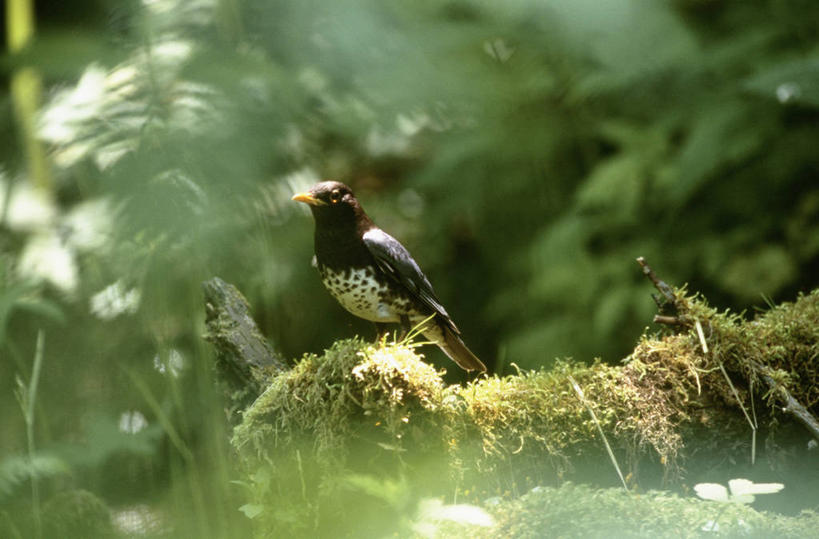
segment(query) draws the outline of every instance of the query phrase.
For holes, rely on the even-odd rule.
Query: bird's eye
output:
[[[335,204],[336,203],[340,201],[341,197],[341,193],[339,189],[335,189],[330,193],[330,198],[331,202]]]

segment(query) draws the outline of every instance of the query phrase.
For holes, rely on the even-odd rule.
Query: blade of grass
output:
[[[734,396],[751,428],[752,432],[751,462],[752,466],[755,462],[755,452],[757,426],[748,413],[722,362],[717,358],[718,365]],[[709,351],[700,320],[695,320],[695,326],[703,354],[708,355]]]
[[[44,353],[44,331],[38,330],[32,372],[28,385],[26,385],[18,375],[17,380],[18,388],[16,392],[16,396],[21,408],[26,426],[27,452],[28,464],[31,475],[31,498],[35,537],[39,539],[42,535],[42,522],[41,517],[39,487],[36,475],[33,471],[36,445],[34,435],[35,411],[37,392]]]
[[[624,488],[628,492],[629,490],[625,480],[612,449],[593,410],[586,400],[583,392],[579,385],[572,376],[567,377],[571,383],[581,402],[587,410],[592,418],[604,443],[609,456],[614,466]]]
[[[425,341],[419,342],[413,342],[416,337],[422,334],[422,333],[426,328],[428,323],[435,317],[435,312],[411,328],[411,329],[403,338],[400,342],[395,343],[402,346],[415,347],[427,344],[433,344],[430,342]]]
[[[170,419],[164,411],[146,383],[135,373],[125,367],[121,367],[137,389],[142,395],[146,403],[155,415],[162,426],[169,439],[187,464],[193,464],[194,460],[193,454],[176,429]]]
[[[199,516],[197,523],[199,527],[199,536],[207,536],[208,532],[207,524],[209,512],[206,507],[202,491],[202,481],[198,471],[194,455],[181,436],[145,381],[131,370],[123,366],[123,370],[141,394],[159,421],[172,444],[182,457],[186,467],[184,476],[188,484],[188,490],[190,498],[193,503],[194,509]]]

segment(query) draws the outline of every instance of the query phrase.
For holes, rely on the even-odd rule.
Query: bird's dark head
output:
[[[347,225],[356,226],[361,226],[363,221],[370,222],[354,195],[350,187],[340,182],[334,181],[324,181],[315,185],[307,191],[293,195],[292,200],[308,204],[310,208],[318,226],[330,225],[339,226]]]

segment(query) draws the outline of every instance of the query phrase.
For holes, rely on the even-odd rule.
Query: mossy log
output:
[[[250,314],[250,307],[237,288],[217,277],[202,283],[205,301],[206,323],[207,331],[204,338],[213,345],[216,356],[216,368],[224,388],[231,411],[239,410],[250,404],[262,391],[273,375],[285,371],[288,367],[283,359],[273,348],[262,335]]]
[[[788,421],[780,402],[780,392],[787,392],[810,416],[819,412],[819,291],[773,309],[749,322],[731,313],[719,313],[699,299],[676,290],[679,311],[705,328],[706,352],[696,329],[665,336],[644,335],[623,366],[558,362],[552,370],[521,373],[513,376],[481,378],[465,386],[445,387],[440,376],[409,347],[396,345],[374,346],[359,340],[339,342],[323,356],[307,356],[291,370],[274,379],[263,397],[247,412],[242,429],[254,431],[254,437],[266,432],[266,421],[276,422],[278,441],[302,431],[315,431],[319,437],[317,447],[332,447],[334,451],[345,443],[347,425],[372,415],[384,424],[385,417],[404,409],[409,416],[425,410],[453,437],[448,445],[458,444],[471,434],[479,434],[481,460],[531,453],[546,453],[569,468],[572,456],[600,446],[594,423],[568,381],[570,374],[578,381],[595,413],[609,435],[635,456],[646,448],[672,471],[692,429],[713,430],[714,444],[751,429],[742,410],[757,418],[755,427]],[[372,370],[372,386],[361,376]],[[244,448],[247,441],[238,436],[237,443]],[[761,373],[771,381],[760,380]]]
[[[264,532],[333,534],[349,514],[350,503],[373,492],[360,486],[362,477],[387,477],[411,485],[414,495],[444,495],[475,502],[496,494],[519,495],[537,485],[559,485],[567,479],[607,487],[618,483],[598,431],[598,422],[626,473],[629,488],[644,489],[667,485],[691,486],[689,478],[721,461],[750,462],[758,431],[773,449],[783,440],[796,440],[802,449],[813,432],[789,410],[786,395],[812,419],[819,413],[819,291],[799,297],[795,303],[779,305],[749,321],[736,314],[716,312],[699,297],[668,287],[672,306],[660,315],[675,320],[673,333],[643,334],[633,352],[618,366],[559,361],[554,368],[501,377],[488,375],[463,386],[448,386],[411,343],[370,343],[357,339],[339,341],[322,355],[309,355],[271,379],[263,393],[244,413],[232,439],[247,473],[251,506],[260,512],[256,517]],[[392,518],[380,503],[372,515],[365,515],[363,500],[355,522]],[[576,380],[586,397],[581,401],[569,380]],[[299,513],[283,521],[281,510]]]

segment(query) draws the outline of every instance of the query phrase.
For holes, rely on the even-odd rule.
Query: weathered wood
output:
[[[783,412],[793,415],[813,436],[819,442],[819,421],[797,400],[791,395],[789,391],[776,381],[769,368],[756,362],[751,362],[763,380],[784,404]]]
[[[241,409],[262,392],[270,377],[288,369],[286,363],[263,336],[251,316],[248,302],[238,290],[218,277],[215,277],[202,283],[205,301],[207,333],[203,337],[213,345],[216,353],[216,365],[221,381],[225,384],[228,398],[236,409]]]

